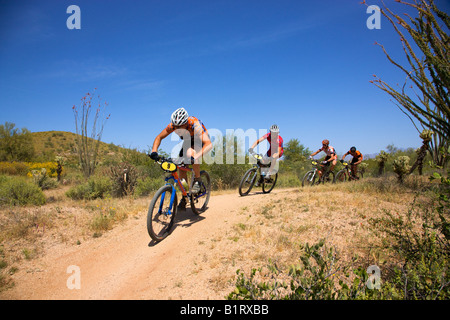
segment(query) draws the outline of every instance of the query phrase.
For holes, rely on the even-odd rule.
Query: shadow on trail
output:
[[[253,192],[243,196],[239,196],[242,197],[246,197],[258,195],[268,194],[261,191],[256,191],[258,192]]]
[[[170,232],[168,236],[172,233],[179,227],[183,227],[183,228],[192,226],[193,224],[206,218],[201,215],[199,215],[195,214],[189,207],[184,210],[178,210],[175,219],[174,225]],[[156,245],[162,241],[157,241],[151,240],[147,246],[152,247]],[[207,207],[206,212],[208,209]]]
[[[206,218],[201,215],[198,215],[193,212],[191,208],[187,208],[184,210],[180,210],[178,211],[175,219],[175,223],[173,229],[174,231],[178,226],[185,227],[189,227],[193,224]]]

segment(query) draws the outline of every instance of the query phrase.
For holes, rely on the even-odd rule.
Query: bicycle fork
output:
[[[172,214],[172,207],[175,199],[176,191],[175,187],[173,185],[169,184],[172,188],[172,191],[169,205],[168,212],[164,214],[168,216]],[[165,192],[161,195],[161,199],[159,207],[158,214],[161,214],[165,198],[166,192]]]
[[[313,174],[310,176],[309,182],[313,181],[316,175],[317,171],[318,170],[314,170]]]

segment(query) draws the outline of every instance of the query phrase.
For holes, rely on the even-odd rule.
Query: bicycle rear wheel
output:
[[[329,171],[331,172],[328,172],[327,176],[322,179],[322,182],[325,183],[335,183],[335,175],[333,171]]]
[[[201,180],[200,187],[200,191],[196,194],[191,194],[190,196],[191,210],[196,214],[200,214],[206,210],[209,201],[211,189],[211,183],[209,174],[205,171],[201,171],[200,174]]]
[[[150,236],[154,241],[159,242],[169,235],[173,227],[175,218],[177,211],[177,195],[174,187],[170,185],[165,185],[156,192],[149,206],[147,218],[147,229]]]
[[[305,175],[302,180],[302,187],[307,186],[313,186],[315,183],[316,179],[318,179],[318,172],[317,174],[316,170],[309,170]]]
[[[269,179],[267,179],[265,178],[263,183],[262,185],[262,189],[263,193],[270,193],[276,184],[278,175],[278,173],[274,174],[276,175],[271,175]]]
[[[251,190],[256,180],[257,174],[257,168],[250,168],[244,175],[240,183],[239,188],[239,194],[242,196],[248,195],[248,194]]]

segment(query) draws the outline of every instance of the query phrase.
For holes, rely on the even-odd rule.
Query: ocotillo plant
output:
[[[98,163],[97,156],[105,122],[109,119],[110,115],[107,116],[100,125],[100,129],[98,131],[97,127],[102,110],[108,106],[106,102],[102,103],[99,95],[95,94],[95,89],[93,94],[88,92],[81,100],[81,106],[79,110],[75,105],[72,107],[74,113],[76,130],[77,135],[76,140],[76,146],[79,159],[79,163],[82,171],[85,176],[88,177],[93,174]],[[93,102],[96,101],[97,106],[93,120],[91,117],[92,108],[94,108]]]
[[[412,2],[397,0],[395,1],[404,5],[406,9],[413,9],[414,13],[410,14],[397,14],[385,6],[381,8],[381,12],[393,26],[401,41],[409,65],[402,65],[391,57],[387,52],[384,46],[375,42],[375,44],[380,45],[389,61],[403,72],[407,76],[404,85],[396,89],[374,75],[375,79],[371,82],[391,96],[396,104],[414,123],[414,119],[427,128],[446,139],[450,138],[450,98],[449,94],[450,82],[450,38],[446,31],[450,29],[450,17],[444,12],[438,9],[433,0],[416,0]]]

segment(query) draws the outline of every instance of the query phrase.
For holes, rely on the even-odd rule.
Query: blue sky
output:
[[[319,148],[323,139],[329,139],[339,153],[345,153],[353,144],[365,154],[376,153],[390,144],[403,148],[420,146],[421,141],[410,121],[390,100],[389,96],[369,82],[374,73],[389,83],[403,83],[405,76],[389,63],[382,51],[374,42],[382,43],[395,58],[404,62],[400,41],[387,20],[381,17],[381,29],[368,30],[366,7],[357,0],[289,1],[240,0],[188,1],[119,0],[51,1],[0,0],[0,123],[7,121],[34,132],[56,130],[75,132],[72,105],[80,106],[80,100],[86,93],[95,90],[109,104],[106,112],[112,115],[105,125],[102,141],[144,150],[151,146],[155,137],[169,122],[171,113],[179,106],[185,107],[190,114],[201,119],[206,126],[223,132],[227,129],[268,129],[273,122],[279,124],[284,142],[296,138],[313,152]],[[66,25],[68,5],[77,4],[81,10],[81,29],[69,30]],[[169,138],[161,145],[169,152],[176,143]],[[435,2],[448,12],[448,4],[442,0]],[[387,5],[397,8],[399,4],[386,0]],[[374,0],[366,3],[380,5],[380,1]]]

